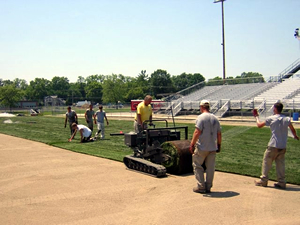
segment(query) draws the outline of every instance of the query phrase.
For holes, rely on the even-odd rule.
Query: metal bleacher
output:
[[[300,58],[299,58],[279,74],[280,79],[285,79],[289,78],[299,71],[300,69]]]
[[[236,110],[257,108],[261,114],[272,113],[271,109],[274,103],[279,101],[285,104],[284,105],[285,109],[300,110],[300,76],[296,74],[300,69],[300,57],[277,76],[271,77],[266,82],[256,83],[232,84],[215,85],[211,86],[204,83],[193,85],[191,89],[188,88],[180,92],[181,97],[168,103],[166,107],[165,113],[169,113],[171,108],[173,115],[177,115],[180,111],[185,110],[191,111],[192,110],[199,110],[199,100],[206,99],[211,102],[211,112],[220,117],[224,116],[228,110]],[[187,90],[191,92],[187,94],[184,94]]]
[[[221,99],[242,100],[246,100],[251,99],[261,93],[277,84],[275,83],[252,83],[248,84],[242,84],[230,85],[208,86],[203,88],[189,95],[185,96],[184,97],[184,101],[198,101],[202,99],[206,99],[212,101],[220,100]]]
[[[288,99],[295,95],[300,89],[300,79],[298,78],[290,78],[282,81],[282,83],[279,83],[275,86],[266,91],[259,95],[254,98],[257,99],[264,99],[268,101],[275,101],[275,102],[279,100],[279,101],[283,99]]]
[[[222,114],[219,110],[226,112],[226,105],[228,105],[228,101],[230,101],[233,108],[248,107],[252,107],[253,98],[259,94],[276,85],[277,83],[271,82],[273,83],[250,83],[246,84],[224,85],[210,86],[206,86],[190,94],[184,96],[172,102],[169,108],[173,106],[173,111],[174,115],[178,114],[182,110],[191,110],[199,108],[199,101],[202,99],[206,99],[210,101],[212,106],[210,110],[216,114]],[[240,101],[244,101],[243,105],[241,105]]]
[[[290,110],[300,109],[300,79],[296,76],[287,79],[283,79],[281,83],[280,83],[254,98],[254,102],[256,102],[257,103],[260,114],[264,114],[266,116],[272,114],[272,108],[273,104],[277,102],[281,102],[285,104],[284,105],[285,109],[292,109]]]

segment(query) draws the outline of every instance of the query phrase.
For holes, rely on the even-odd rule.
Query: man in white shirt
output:
[[[81,136],[81,143],[93,141],[95,140],[92,137],[91,139],[92,132],[87,126],[83,125],[77,125],[75,122],[74,124],[73,122],[72,127],[74,131],[74,132],[70,139],[69,140],[70,143],[76,134],[78,130],[79,131]]]

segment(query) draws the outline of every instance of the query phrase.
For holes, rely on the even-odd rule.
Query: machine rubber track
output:
[[[128,155],[123,158],[123,161],[127,168],[144,173],[157,177],[162,177],[166,176],[166,169],[164,166],[150,162],[150,161],[140,158],[134,156]]]

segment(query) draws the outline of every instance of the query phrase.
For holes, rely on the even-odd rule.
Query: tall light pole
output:
[[[215,0],[214,3],[217,3],[221,2],[222,14],[222,44],[221,44],[223,48],[223,81],[225,84],[226,74],[225,59],[225,36],[224,21],[224,8],[223,4],[225,0]]]

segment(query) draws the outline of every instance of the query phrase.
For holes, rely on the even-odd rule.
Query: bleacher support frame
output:
[[[272,114],[272,108],[273,104],[279,101],[283,103],[285,110],[296,111],[300,111],[300,87],[299,83],[300,79],[300,75],[294,74],[291,78],[277,82],[251,83],[217,85],[213,86],[210,82],[206,87],[204,82],[194,85],[190,88],[188,88],[176,93],[169,98],[170,102],[165,104],[165,111],[162,110],[158,113],[164,113],[169,115],[171,108],[174,116],[184,112],[191,113],[199,112],[199,103],[201,99],[208,99],[211,103],[211,112],[220,117],[226,116],[227,111],[230,114],[235,111],[241,111],[245,112],[256,108],[261,115],[265,115]],[[172,97],[174,100],[170,100]]]

